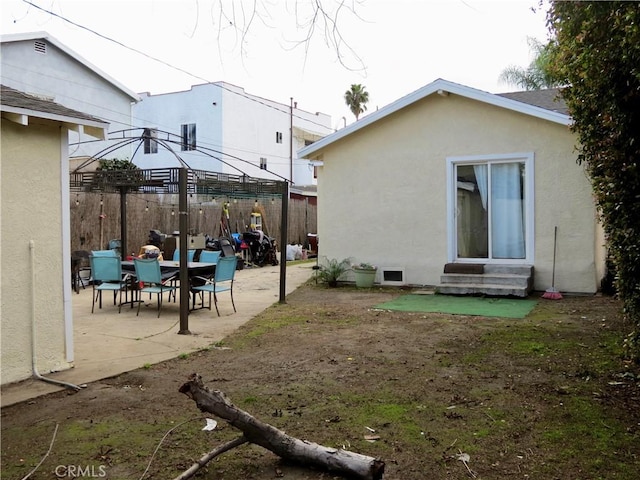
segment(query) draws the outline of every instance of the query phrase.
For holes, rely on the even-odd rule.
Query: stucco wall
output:
[[[446,157],[458,156],[533,152],[535,159],[535,243],[534,248],[535,288],[542,291],[551,285],[554,225],[558,225],[558,248],[555,287],[567,292],[594,292],[598,285],[595,211],[587,178],[575,161],[575,139],[567,127],[451,94],[446,97],[431,95],[325,148],[320,158],[323,162],[318,183],[318,225],[321,256],[340,259],[345,258],[405,269],[405,282],[416,285],[438,285],[447,257]]]
[[[133,106],[134,121],[137,126],[154,128],[173,133],[179,140],[181,124],[196,124],[197,145],[207,150],[209,156],[199,152],[182,152],[179,144],[171,146],[193,169],[197,169],[231,174],[274,179],[278,178],[260,169],[260,158],[267,158],[267,169],[282,177],[289,178],[291,169],[289,135],[291,118],[288,106],[248,94],[242,88],[222,82],[193,85],[190,90],[156,95],[143,94],[141,102]],[[330,133],[330,117],[319,113],[315,115],[295,108],[293,120],[294,126],[322,135]],[[176,158],[160,145],[156,154],[145,154],[140,150],[133,161],[141,168],[160,168],[181,166]],[[314,183],[313,172],[308,161],[294,158],[294,178],[297,185],[308,185]],[[282,143],[276,142],[276,132],[282,133]],[[305,142],[296,141],[294,154]]]
[[[169,139],[180,142],[182,124],[196,124],[196,141],[199,146],[220,151],[222,142],[222,129],[221,122],[222,96],[220,88],[212,84],[192,86],[191,90],[153,95],[143,95],[142,100],[132,107],[135,125],[139,127],[149,127],[173,134]],[[145,154],[142,147],[136,154],[134,161],[140,168],[176,168],[181,166],[179,160],[163,146],[159,145],[157,154]],[[222,165],[218,159],[195,151],[181,151],[180,143],[169,143],[170,147],[193,169],[212,171],[220,171]],[[158,137],[164,140],[168,135],[159,132]],[[213,156],[216,152],[210,152]]]
[[[290,129],[292,121],[294,127],[323,136],[331,133],[330,116],[319,113],[311,113],[295,107],[292,118],[289,105],[249,94],[239,87],[224,82],[223,95],[223,140],[224,152],[259,165],[261,157],[266,158],[268,170],[287,179],[291,179],[291,169]],[[296,152],[302,145],[294,138],[293,155],[293,180],[296,185],[314,185],[313,171],[307,160],[298,159]],[[235,164],[251,176],[278,179],[272,175],[253,169],[242,163]],[[223,172],[239,175],[239,172],[225,165]],[[276,132],[282,133],[282,143],[276,143]]]
[[[66,131],[55,125],[31,125],[27,127],[3,120],[1,124],[1,233],[2,255],[0,290],[1,348],[1,380],[3,384],[31,377],[32,337],[31,320],[36,319],[37,367],[41,374],[70,367],[65,360],[65,340],[64,335],[62,215],[61,209],[62,199],[60,170],[62,137],[66,146]],[[29,245],[30,239],[35,242],[35,261],[32,266]],[[37,292],[32,303],[32,293]],[[32,281],[32,272],[36,282]]]

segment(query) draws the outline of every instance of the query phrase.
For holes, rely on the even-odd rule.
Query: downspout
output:
[[[31,334],[32,366],[33,376],[37,379],[49,383],[70,388],[77,391],[81,390],[81,387],[73,384],[43,377],[37,370],[36,361],[36,319],[35,302],[36,298],[35,289],[35,245],[33,240],[29,241],[31,272]]]

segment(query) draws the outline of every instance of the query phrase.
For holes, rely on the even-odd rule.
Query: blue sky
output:
[[[355,120],[343,101],[343,94],[353,82],[364,85],[369,93],[368,112],[384,106],[438,78],[442,78],[491,92],[514,91],[518,88],[498,82],[499,73],[510,64],[525,66],[532,60],[526,37],[546,40],[545,11],[536,9],[539,0],[488,1],[482,0],[350,0],[343,3],[356,11],[343,7],[338,27],[343,39],[342,62],[338,61],[335,48],[327,44],[321,28],[317,28],[309,43],[300,43],[307,30],[298,26],[307,20],[307,0],[257,0],[260,16],[255,18],[244,40],[237,31],[242,29],[242,12],[248,13],[254,1],[205,0],[28,0],[33,3],[147,55],[142,55],[50,15],[20,0],[2,0],[0,13],[2,34],[44,30],[132,90],[155,94],[189,89],[192,84],[223,80],[242,87],[249,93],[287,104],[292,97],[301,109],[329,114],[335,127]],[[235,8],[235,29],[229,24],[232,4]],[[339,3],[333,0],[323,0],[330,11]],[[219,6],[225,5],[226,19],[220,16]],[[165,63],[154,62],[148,56],[160,59]]]

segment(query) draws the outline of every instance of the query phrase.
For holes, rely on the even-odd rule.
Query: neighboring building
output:
[[[0,162],[2,173],[0,180],[0,244],[2,248],[0,254],[1,274],[0,279],[1,363],[1,383],[5,384],[29,378],[34,368],[42,374],[69,368],[73,361],[73,333],[71,299],[71,281],[68,130],[76,130],[99,139],[105,138],[108,124],[94,117],[24,93],[2,85],[0,95]]]
[[[133,106],[134,123],[148,132],[148,140],[132,161],[141,168],[159,168],[180,166],[180,161],[167,147],[171,148],[190,168],[239,175],[245,174],[257,178],[285,179],[292,180],[295,185],[315,185],[314,170],[308,161],[301,160],[295,157],[297,150],[319,139],[332,132],[330,116],[320,113],[312,113],[246,93],[244,89],[224,82],[193,85],[190,90],[154,95],[146,93],[141,94],[142,101]],[[293,144],[290,143],[290,132],[293,128]]]
[[[533,289],[543,291],[551,286],[554,260],[554,228],[558,226],[555,286],[563,292],[596,293],[604,274],[605,256],[604,237],[597,215],[589,181],[583,167],[576,163],[576,137],[569,129],[571,119],[555,91],[530,92],[496,95],[439,79],[298,152],[299,157],[313,160],[319,167],[318,196],[318,231],[321,257],[340,260],[346,258],[379,265],[378,282],[442,287],[445,264],[451,272],[477,272],[506,265],[533,269]]]
[[[109,132],[132,128],[131,104],[138,101],[138,95],[96,67],[46,32],[0,35],[0,78],[2,84],[19,90],[102,119],[110,124]],[[84,157],[93,155],[105,148],[108,144],[97,142],[81,145],[75,143],[89,139],[80,132],[70,131],[70,157]],[[131,158],[132,150],[128,147],[116,150],[108,158]]]

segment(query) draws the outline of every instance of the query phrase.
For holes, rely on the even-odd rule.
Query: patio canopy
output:
[[[131,250],[127,248],[126,195],[131,194],[177,194],[179,198],[179,231],[189,232],[188,203],[188,196],[198,194],[220,197],[225,196],[235,198],[280,198],[282,207],[281,216],[281,236],[280,240],[281,250],[287,245],[289,181],[283,180],[274,180],[255,178],[244,175],[235,175],[190,169],[186,167],[138,170],[106,170],[86,172],[80,171],[81,166],[70,174],[70,193],[120,193],[121,232],[122,254]],[[180,235],[180,286],[188,286],[187,255],[187,235]],[[189,314],[189,292],[180,298],[180,334],[189,334],[188,318]],[[286,292],[286,259],[281,254],[279,302],[284,304]]]

